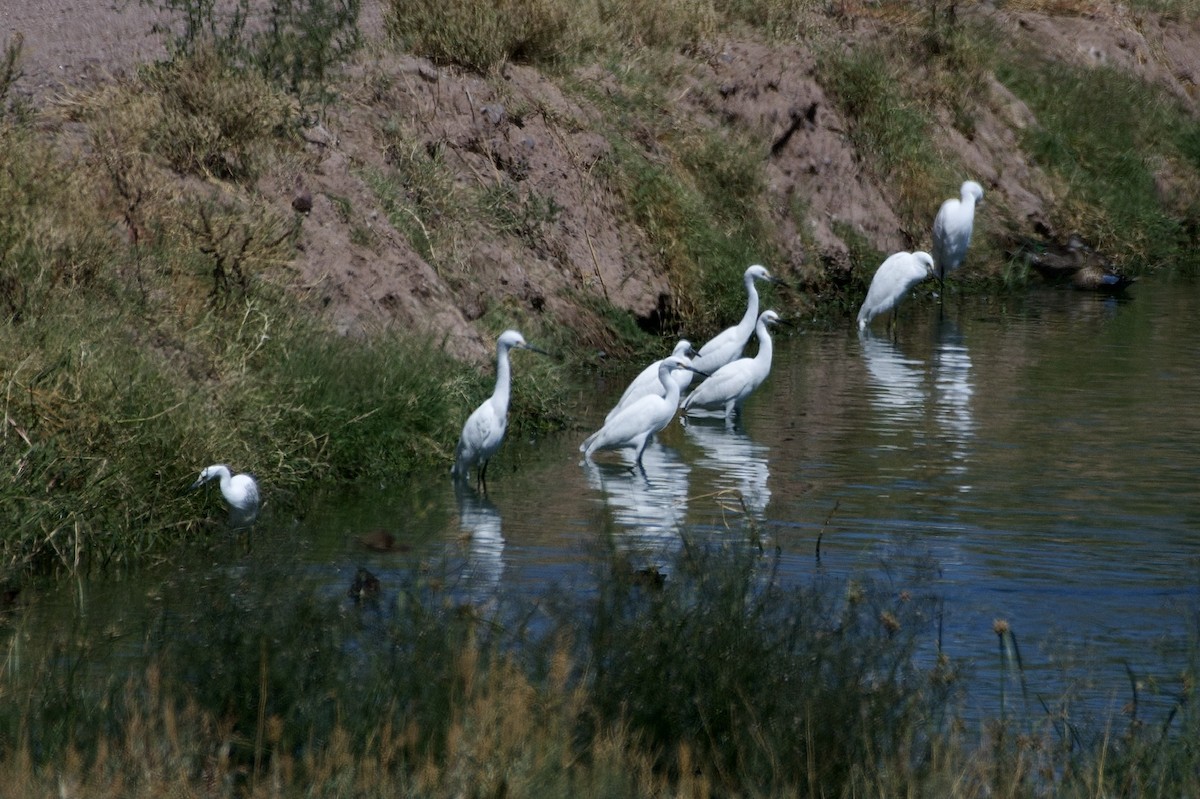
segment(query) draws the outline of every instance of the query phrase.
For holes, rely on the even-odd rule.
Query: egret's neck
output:
[[[493,403],[497,404],[501,413],[506,413],[508,408],[511,390],[511,371],[508,347],[502,347],[498,349],[497,362],[497,375],[495,388],[492,397]]]
[[[756,332],[759,343],[759,350],[754,359],[770,365],[773,355],[773,342],[766,324],[759,323],[756,328]]]
[[[755,279],[748,275],[745,279],[745,283],[748,296],[748,303],[746,311],[738,327],[745,330],[747,339],[753,329],[759,314],[759,296],[755,284]]]
[[[673,369],[667,366],[662,366],[659,370],[658,374],[660,382],[665,390],[665,398],[668,404],[678,405],[681,391],[680,385],[672,376]]]

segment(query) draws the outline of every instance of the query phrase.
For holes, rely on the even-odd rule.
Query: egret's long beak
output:
[[[551,353],[530,344],[521,345],[521,348],[525,349],[544,355],[548,357],[555,357]]]
[[[681,368],[685,369],[694,373],[702,376],[706,378],[711,377],[711,374],[695,368],[685,365],[681,365]]]
[[[188,490],[194,490],[202,486],[206,481],[202,478],[197,480],[190,485]]]
[[[771,284],[777,285],[785,289],[790,289],[791,287],[787,282],[782,279],[777,277],[772,276],[768,279]]]
[[[699,356],[699,352],[693,347],[689,347],[684,355],[690,359],[693,359]]]

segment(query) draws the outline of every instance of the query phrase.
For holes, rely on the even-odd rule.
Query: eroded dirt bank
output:
[[[459,356],[486,357],[492,347],[477,321],[490,313],[549,314],[600,345],[605,333],[583,299],[597,294],[641,317],[651,317],[672,304],[672,287],[645,232],[630,222],[628,211],[596,169],[611,153],[611,142],[597,132],[600,110],[583,105],[534,68],[512,65],[493,81],[379,47],[383,8],[368,1],[360,23],[375,39],[341,85],[341,97],[305,133],[305,156],[263,178],[258,189],[285,213],[299,195],[311,196],[294,263],[294,286],[336,330],[353,333],[393,326],[431,331]],[[847,228],[881,251],[925,246],[926,230],[906,228],[896,214],[891,188],[878,182],[848,135],[848,125],[817,79],[813,51],[804,46],[726,40],[698,61],[662,112],[683,128],[729,127],[773,144],[764,150],[766,207],[783,257],[772,269],[815,291],[845,280],[850,267]],[[37,105],[51,105],[74,88],[112,79],[165,53],[161,36],[152,32],[161,15],[149,6],[100,0],[8,0],[0,12],[0,37],[24,36],[23,72],[16,89]],[[1028,11],[973,8],[1062,61],[1126,69],[1165,88],[1196,111],[1200,96],[1200,29],[1184,21],[1100,7],[1092,14],[1049,16]],[[504,236],[467,224],[434,259],[425,256],[368,183],[373,170],[386,170],[397,156],[385,130],[400,119],[414,145],[439,154],[458,182],[519,197],[532,212]],[[947,121],[934,134],[988,190],[989,228],[1021,234],[1050,227],[1048,209],[1061,200],[1061,186],[1034,166],[1021,147],[1022,131],[1037,123],[1030,109],[993,79],[980,97],[970,137]],[[845,26],[846,45],[885,33],[887,20],[863,17]],[[598,67],[581,70],[578,79],[603,93],[614,77]],[[1162,193],[1197,191],[1179,184],[1166,165],[1158,177]],[[653,155],[654,141],[639,142]]]

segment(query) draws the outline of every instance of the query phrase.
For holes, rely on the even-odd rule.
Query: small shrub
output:
[[[455,64],[485,73],[505,62],[554,62],[576,49],[574,36],[579,32],[582,10],[588,7],[546,0],[390,0],[388,31],[415,52],[437,62]]]
[[[214,48],[201,48],[194,52],[145,70],[143,78],[147,86],[157,94],[160,111],[148,134],[150,148],[181,172],[250,182],[259,174],[262,160],[272,144],[286,131],[293,114],[292,104],[266,80],[256,74],[237,69]]]

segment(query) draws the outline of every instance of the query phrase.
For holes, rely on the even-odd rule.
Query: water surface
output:
[[[981,709],[994,708],[998,692],[996,620],[1006,620],[1019,640],[1032,691],[1051,698],[1075,689],[1096,707],[1117,708],[1130,698],[1129,673],[1149,695],[1159,687],[1164,703],[1188,657],[1192,615],[1200,604],[1200,488],[1200,338],[1192,332],[1195,284],[1142,281],[1122,301],[1064,290],[1037,289],[1010,297],[905,305],[896,332],[861,336],[850,326],[812,330],[801,321],[778,336],[772,374],[734,427],[715,417],[674,424],[646,451],[643,470],[633,470],[615,453],[584,465],[577,448],[625,388],[619,380],[583,388],[578,430],[534,441],[509,440],[491,469],[490,493],[456,492],[441,473],[403,489],[365,487],[353,504],[329,501],[298,523],[265,517],[256,533],[255,550],[301,551],[306,575],[340,592],[362,565],[389,581],[419,559],[447,557],[463,569],[463,590],[481,602],[500,589],[537,593],[552,585],[588,586],[599,537],[611,530],[634,564],[668,566],[686,536],[746,538],[748,528],[781,557],[781,579],[802,582],[819,573],[846,577],[867,572],[904,586],[919,570],[943,601],[942,644],[951,655],[973,664],[971,701]],[[117,617],[156,597],[153,587],[100,583],[65,587],[54,612]],[[377,528],[391,532],[404,551],[368,552],[355,539]]]

